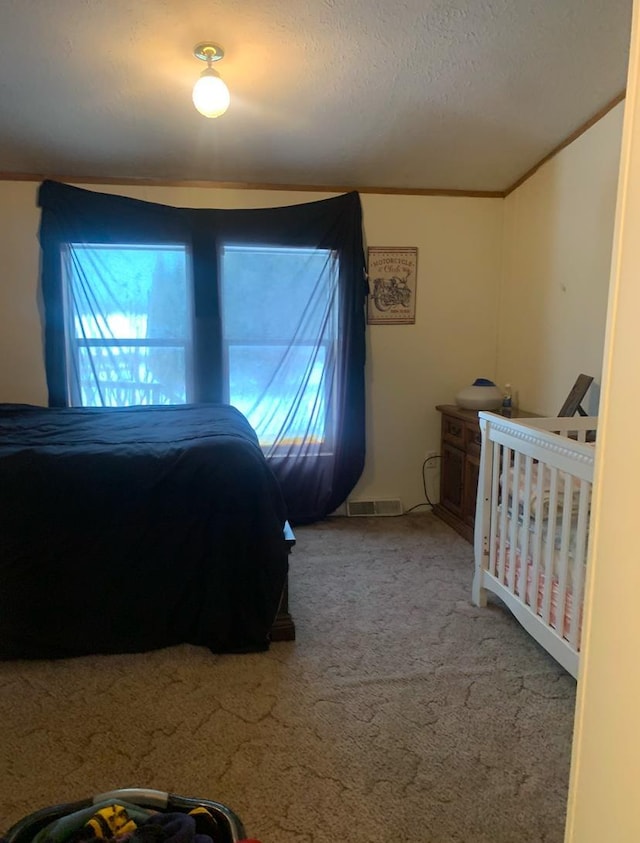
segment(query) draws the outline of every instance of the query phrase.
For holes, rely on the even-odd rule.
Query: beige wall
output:
[[[369,246],[418,245],[418,279],[416,325],[406,326],[372,325],[368,332],[369,359],[367,367],[368,429],[369,447],[365,470],[353,497],[397,497],[399,490],[405,507],[423,500],[421,465],[428,450],[439,451],[440,417],[433,407],[439,403],[453,403],[456,392],[479,376],[495,378],[495,367],[500,255],[502,246],[502,200],[441,197],[362,196],[366,234]],[[437,498],[438,470],[426,473],[429,496]]]
[[[640,311],[640,149],[640,4],[635,0],[634,16],[611,279],[596,475],[581,664],[566,837],[567,843],[635,843],[640,840],[640,801],[637,794],[640,777],[640,671],[639,666],[640,616],[637,599],[640,592],[640,566],[638,562],[638,517],[640,502],[637,468],[640,464],[640,440],[636,431],[640,402],[640,336],[637,328]]]
[[[0,273],[0,401],[12,401],[32,403],[46,403],[46,393],[38,299],[39,250],[37,236],[39,217],[35,206],[37,186],[26,183],[0,182],[0,253],[2,257]]]
[[[352,496],[362,498],[399,497],[406,509],[423,500],[421,465],[427,452],[439,450],[439,418],[434,405],[453,401],[457,391],[480,376],[514,384],[522,407],[545,414],[556,413],[579,372],[591,374],[600,382],[621,127],[624,107],[622,103],[505,199],[376,195],[362,194],[366,241],[371,246],[418,246],[417,323],[408,326],[370,325],[367,338],[367,456],[364,473]],[[0,299],[0,401],[46,402],[38,296],[37,183],[0,181],[0,252],[3,258]],[[143,186],[96,186],[92,188],[168,204],[199,207],[263,207],[314,201],[329,194],[316,193]],[[429,496],[437,498],[438,470],[426,473]],[[587,409],[596,412],[598,390],[593,388]]]
[[[591,388],[586,409],[596,415],[602,360],[621,131],[624,107],[622,102],[594,126],[547,163],[505,200],[505,244],[499,332],[497,374],[501,384],[509,381],[518,392],[521,406],[544,415],[555,415],[579,373],[594,375],[598,385]]]
[[[399,497],[407,508],[423,500],[421,465],[427,451],[439,450],[439,417],[434,408],[436,403],[452,402],[457,391],[478,376],[495,377],[500,256],[502,247],[502,200],[443,197],[411,197],[362,194],[366,240],[370,246],[418,246],[418,283],[416,324],[407,326],[371,326],[368,331],[367,390],[367,457],[364,473],[353,497]],[[46,403],[40,320],[37,302],[39,254],[37,235],[39,212],[36,206],[37,183],[0,181],[0,249],[4,266],[0,291],[0,401]],[[168,204],[199,207],[255,207],[292,204],[320,199],[324,194],[194,188],[82,186]],[[427,474],[430,495],[437,496],[437,471]]]

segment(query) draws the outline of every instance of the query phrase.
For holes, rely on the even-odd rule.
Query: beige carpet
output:
[[[299,630],[297,642],[274,644],[266,654],[216,657],[201,648],[183,646],[141,655],[89,657],[53,662],[0,662],[0,828],[4,830],[35,808],[92,795],[115,787],[144,786],[221,801],[237,811],[249,833],[265,843],[450,843],[514,843],[562,841],[576,683],[532,640],[497,602],[482,610],[471,606],[472,548],[429,513],[392,518],[337,518],[297,530],[297,543],[291,562],[291,607]]]

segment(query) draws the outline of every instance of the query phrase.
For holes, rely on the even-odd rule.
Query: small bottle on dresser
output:
[[[502,404],[501,414],[505,416],[510,417],[512,413],[512,408],[513,402],[511,384],[505,384],[505,388],[503,397]]]

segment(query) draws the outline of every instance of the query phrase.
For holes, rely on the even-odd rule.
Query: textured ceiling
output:
[[[632,0],[269,0],[0,0],[0,172],[122,179],[201,180],[262,184],[420,189],[504,190],[625,88]],[[232,103],[226,115],[210,121],[197,113],[191,102],[191,87],[204,66],[191,55],[195,44],[208,38],[222,45],[227,55],[216,67],[231,90]]]

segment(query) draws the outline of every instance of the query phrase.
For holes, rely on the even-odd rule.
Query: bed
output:
[[[105,409],[87,408],[50,409],[28,405],[0,404],[0,658],[55,658],[94,653],[141,652],[181,643],[206,646],[216,653],[260,651],[268,648],[271,640],[295,637],[286,601],[288,557],[293,541],[279,487],[260,449],[255,432],[240,411],[223,404]]]
[[[498,596],[532,637],[576,678],[578,673],[582,619],[597,422],[596,417],[508,419],[494,413],[480,412],[479,419],[482,440],[474,540],[475,570],[472,599],[477,606],[486,606],[488,592]]]

